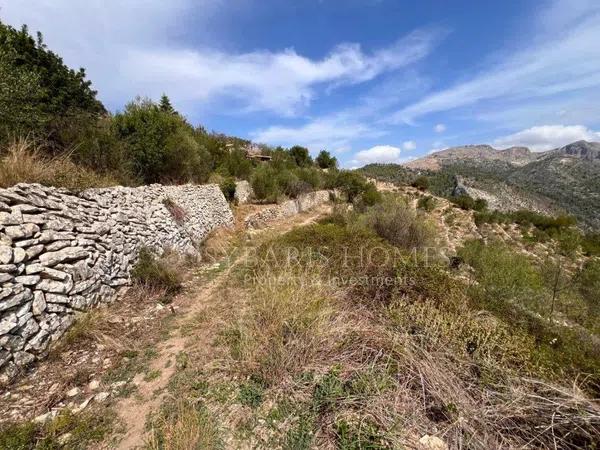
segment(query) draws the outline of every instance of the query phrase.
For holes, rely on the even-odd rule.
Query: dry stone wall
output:
[[[56,341],[74,321],[76,314],[103,303],[110,303],[116,299],[118,288],[130,283],[129,273],[141,247],[149,247],[159,251],[167,246],[189,254],[196,253],[196,246],[213,228],[233,224],[233,215],[218,185],[192,186],[169,186],[153,185],[136,188],[120,187],[88,190],[78,195],[66,190],[31,184],[21,184],[11,188],[0,190],[0,372],[2,379],[10,378],[18,369],[45,355],[51,342]],[[167,206],[179,208],[177,217]]]
[[[333,191],[323,190],[301,195],[296,199],[286,201],[280,204],[269,207],[249,216],[245,220],[245,226],[248,228],[260,228],[264,226],[269,222],[294,215],[309,210],[330,200]]]

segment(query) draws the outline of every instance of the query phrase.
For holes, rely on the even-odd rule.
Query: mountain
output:
[[[533,152],[526,147],[511,147],[506,149],[498,150],[489,145],[471,145],[452,147],[404,164],[406,167],[419,170],[440,170],[443,166],[463,162],[469,160],[481,163],[488,161],[498,161],[505,162],[514,166],[521,166],[553,156],[560,155],[574,157],[589,161],[600,161],[600,143],[581,140],[567,145],[563,147],[545,152]]]
[[[483,198],[488,202],[490,209],[509,210],[526,209],[549,214],[567,213],[575,216],[583,227],[600,230],[600,147],[600,143],[583,141],[578,141],[562,147],[544,152],[533,152],[525,147],[513,147],[499,151],[488,145],[470,145],[450,148],[400,166],[396,165],[379,166],[373,165],[361,169],[365,175],[384,181],[403,184],[419,175],[425,175],[429,178],[430,190],[437,195],[451,196],[456,185],[456,180],[459,176],[470,197]]]
[[[523,165],[540,158],[539,154],[532,152],[527,147],[513,147],[502,150],[497,150],[488,145],[469,145],[463,146],[455,147],[431,154],[423,158],[406,163],[405,166],[413,169],[428,170],[439,170],[442,166],[464,160],[493,161],[500,161],[507,162],[514,165]]]
[[[563,147],[555,150],[556,154],[571,156],[590,161],[600,161],[600,143],[596,142],[588,142],[581,140],[583,141],[578,141]]]

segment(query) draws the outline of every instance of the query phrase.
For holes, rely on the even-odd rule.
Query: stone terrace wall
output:
[[[323,190],[300,195],[297,199],[286,201],[278,205],[273,206],[246,217],[244,225],[248,228],[260,228],[264,226],[269,222],[300,213],[311,209],[330,200],[330,196],[333,191]]]
[[[196,253],[195,244],[202,240],[213,228],[233,224],[233,215],[219,187],[215,185],[193,186],[168,186],[154,185],[132,188],[92,189],[77,195],[66,190],[31,184],[22,184],[0,191],[0,372],[4,379],[9,378],[22,366],[44,356],[50,343],[57,340],[73,322],[76,314],[102,303],[114,302],[119,287],[130,283],[129,272],[142,245],[159,251],[166,246],[188,253]],[[177,222],[164,203],[167,198],[180,208],[183,216]]]

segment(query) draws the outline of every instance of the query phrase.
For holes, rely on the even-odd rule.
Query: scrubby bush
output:
[[[182,286],[182,281],[179,270],[175,265],[175,257],[166,251],[160,259],[148,248],[141,248],[139,254],[138,259],[131,272],[131,276],[134,281],[152,289],[164,291],[165,300],[169,300],[181,290]]]
[[[66,66],[60,57],[48,49],[44,43],[40,32],[35,39],[31,37],[25,25],[19,31],[0,22],[0,115],[1,129],[0,140],[12,135],[35,133],[36,138],[49,138],[52,144],[56,144],[55,123],[61,119],[77,117],[81,113],[97,116],[106,112],[101,102],[96,99],[96,92],[91,89],[91,82],[87,80],[84,69],[75,71]]]
[[[340,171],[333,174],[328,179],[328,188],[337,188],[345,194],[349,202],[353,202],[355,198],[365,191],[367,183],[366,179],[361,175],[355,172],[345,171]]]
[[[369,182],[360,196],[355,200],[354,205],[359,211],[363,211],[367,208],[373,206],[382,202],[383,198],[382,194],[378,191],[375,185]]]
[[[472,240],[466,242],[463,248],[459,250],[459,256],[469,265],[474,268],[479,285],[475,289],[479,295],[483,296],[487,302],[494,303],[512,300],[525,304],[533,302],[540,298],[542,286],[542,278],[540,273],[529,258],[522,254],[514,252],[505,245],[500,243],[493,243],[487,244],[479,240]]]
[[[435,236],[435,230],[432,224],[406,205],[396,200],[390,200],[372,209],[369,213],[369,224],[377,234],[394,245],[408,250],[421,249],[433,244]]]
[[[420,176],[414,180],[411,185],[416,188],[422,191],[429,189],[429,179],[424,176]]]
[[[460,208],[464,210],[472,210],[480,212],[485,210],[487,207],[487,201],[484,199],[474,199],[467,195],[456,196],[450,197],[450,201]]]
[[[598,324],[597,320],[600,316],[600,260],[589,260],[585,264],[577,281],[579,291],[587,306],[590,319]]]
[[[251,178],[251,185],[256,199],[276,203],[281,194],[280,187],[277,181],[277,174],[269,165],[260,165],[254,172]]]
[[[232,202],[234,200],[235,196],[236,188],[236,184],[234,179],[230,177],[228,177],[223,180],[220,184],[220,188],[228,202]]]
[[[433,211],[435,208],[437,203],[435,199],[433,197],[429,196],[424,196],[419,199],[417,203],[417,207],[426,211],[429,212]]]

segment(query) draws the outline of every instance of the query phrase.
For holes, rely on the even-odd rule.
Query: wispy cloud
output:
[[[374,138],[382,135],[382,132],[364,123],[346,118],[333,116],[313,120],[303,125],[295,126],[273,126],[251,133],[252,139],[257,142],[268,143],[272,145],[292,146],[297,144],[305,146],[315,152],[321,149],[327,149],[337,152],[349,150],[350,141],[360,138],[369,137]]]
[[[311,59],[299,54],[292,48],[279,52],[263,51],[237,54],[208,50],[191,50],[158,49],[130,51],[127,61],[120,67],[123,76],[155,95],[163,89],[191,100],[209,101],[216,98],[230,98],[239,102],[246,111],[270,111],[286,116],[291,116],[307,107],[315,97],[320,86],[332,89],[345,85],[363,83],[389,71],[393,71],[419,60],[429,52],[434,40],[434,34],[425,32],[414,32],[401,39],[391,46],[369,53],[364,52],[358,44],[340,44],[322,59]]]
[[[534,151],[545,151],[560,147],[578,140],[584,140],[593,141],[600,140],[600,133],[591,130],[584,126],[580,125],[567,126],[561,125],[544,125],[529,128],[510,135],[499,138],[494,141],[495,145],[503,148],[514,146],[524,146],[529,148]]]
[[[260,50],[246,53],[236,53],[216,48],[211,44],[219,40],[202,37],[202,28],[208,28],[225,8],[234,8],[241,0],[226,2],[219,0],[175,0],[171,2],[126,0],[93,0],[79,4],[66,0],[40,0],[32,8],[19,1],[11,2],[0,10],[0,18],[16,25],[27,22],[33,30],[44,30],[51,46],[64,56],[68,64],[85,66],[103,98],[109,101],[141,95],[156,97],[167,91],[176,104],[185,107],[200,102],[234,106],[245,111],[267,111],[286,116],[293,115],[310,105],[321,88],[334,89],[341,86],[363,83],[416,61],[428,54],[439,33],[434,31],[415,31],[387,46],[368,52],[355,43],[340,43],[321,58],[310,58],[290,48],[279,51]],[[194,19],[196,44],[192,46],[168,39],[169,34],[185,15],[201,9],[204,14]]]
[[[420,100],[403,108],[393,115],[391,119],[394,123],[412,123],[415,119],[433,113],[452,110],[473,105],[480,105],[486,101],[498,100],[527,102],[533,99],[559,95],[582,89],[600,87],[600,46],[592,44],[600,41],[600,11],[596,2],[579,2],[580,7],[573,11],[569,9],[568,2],[555,1],[550,9],[553,13],[542,16],[545,23],[556,23],[561,10],[570,10],[561,22],[561,27],[550,30],[542,27],[539,36],[533,39],[535,43],[516,52],[469,80],[426,96]]]

